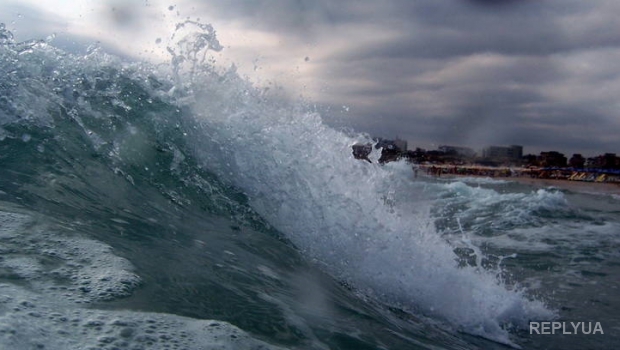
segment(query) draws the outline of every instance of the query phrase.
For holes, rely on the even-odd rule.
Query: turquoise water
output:
[[[0,344],[6,349],[158,349],[253,348],[342,349],[613,348],[618,345],[618,303],[620,200],[612,195],[575,193],[551,188],[538,189],[517,183],[484,179],[455,179],[413,178],[410,166],[404,163],[372,164],[352,159],[351,145],[370,141],[368,136],[329,128],[308,103],[287,101],[254,86],[231,69],[223,72],[196,58],[219,46],[209,26],[200,26],[187,39],[197,43],[174,48],[172,64],[160,66],[124,61],[95,48],[82,55],[69,54],[45,42],[14,42],[3,29],[0,56],[0,180]],[[600,322],[605,334],[529,335],[529,321]]]

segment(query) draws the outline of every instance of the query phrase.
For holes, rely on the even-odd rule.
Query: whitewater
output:
[[[222,49],[212,26],[189,20],[177,26],[167,65],[123,60],[94,45],[84,54],[68,53],[54,46],[53,39],[17,42],[3,24],[0,28],[0,209],[0,347],[8,349],[275,349],[546,348],[556,346],[575,349],[618,345],[618,302],[620,201],[606,194],[586,194],[496,180],[413,178],[412,166],[402,161],[379,166],[380,149],[370,154],[373,164],[352,158],[352,144],[373,142],[368,135],[331,128],[308,101],[292,100],[257,86],[231,68],[224,71],[213,66],[209,55]],[[539,336],[529,334],[529,322],[556,321],[601,322],[605,335]]]

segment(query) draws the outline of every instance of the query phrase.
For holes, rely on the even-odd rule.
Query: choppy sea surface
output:
[[[16,42],[3,25],[0,29],[0,325],[0,349],[314,349],[611,349],[620,347],[620,200],[612,195],[581,193],[488,179],[413,177],[411,166],[403,162],[380,165],[352,159],[351,145],[372,140],[366,135],[332,129],[308,103],[288,101],[241,78],[233,68],[222,72],[201,58],[220,47],[210,26],[197,25],[170,50],[172,63],[158,66],[123,60],[95,47],[80,55],[62,51],[46,41]],[[574,333],[530,334],[530,322],[581,322],[591,326]],[[598,322],[603,332],[592,332]]]

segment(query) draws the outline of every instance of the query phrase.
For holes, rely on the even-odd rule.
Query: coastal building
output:
[[[444,152],[445,154],[449,154],[456,155],[468,158],[473,158],[476,154],[473,149],[466,147],[452,146],[446,145],[442,145],[438,147],[438,150]]]
[[[407,147],[408,145],[406,140],[401,140],[403,139],[396,138],[393,142],[397,149],[401,152],[406,152],[408,148]]]
[[[482,150],[482,158],[478,161],[480,164],[493,165],[508,165],[521,164],[523,155],[523,146],[517,145],[512,145],[507,147],[501,146],[488,146]]]
[[[451,166],[504,167],[523,167],[528,169],[543,168],[564,168],[564,173],[572,171],[592,172],[618,175],[620,181],[620,157],[613,153],[607,153],[594,157],[586,157],[578,153],[573,154],[569,161],[564,154],[556,151],[550,151],[542,152],[538,155],[532,154],[523,155],[523,146],[515,145],[505,147],[499,146],[490,146],[483,149],[481,157],[476,157],[475,153],[471,148],[446,145],[439,146],[437,150],[426,150],[418,148],[404,152],[399,152],[393,141],[382,140],[375,147],[384,146],[380,162],[395,160],[404,157],[411,163],[422,164],[429,164],[437,166],[447,164]],[[559,169],[543,169],[546,171]]]
[[[512,145],[507,147],[499,146],[489,146],[483,149],[483,158],[494,159],[503,159],[520,160],[523,155],[523,147],[519,145]]]

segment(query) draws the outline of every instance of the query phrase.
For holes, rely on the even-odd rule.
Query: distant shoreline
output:
[[[593,182],[579,181],[573,181],[561,179],[552,179],[536,178],[520,176],[497,176],[493,177],[481,175],[462,174],[446,174],[441,176],[450,179],[464,178],[468,177],[475,178],[487,178],[497,180],[518,182],[519,183],[532,186],[538,188],[543,188],[554,187],[575,192],[584,193],[601,194],[620,195],[620,183]]]
[[[620,183],[617,175],[603,176],[603,181],[593,181],[594,177],[589,181],[568,179],[567,170],[558,170],[550,171],[543,169],[496,167],[445,165],[446,164],[434,165],[423,164],[425,165],[418,165],[417,169],[424,172],[429,175],[449,178],[454,177],[463,177],[486,178],[517,182],[540,188],[551,187],[555,187],[581,193],[592,193],[620,195]],[[573,174],[578,175],[578,172],[572,172]]]

